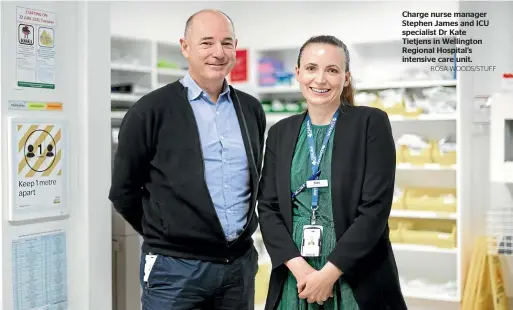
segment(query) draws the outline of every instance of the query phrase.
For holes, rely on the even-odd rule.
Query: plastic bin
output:
[[[386,91],[384,92],[389,94],[384,96],[386,97],[378,97],[377,103],[379,107],[383,110],[389,115],[403,115],[405,111],[404,98],[402,95],[398,94],[393,94],[387,93],[390,91]]]
[[[422,211],[443,212],[452,213],[456,212],[457,206],[457,193],[456,188],[405,188],[404,205],[405,209],[412,210]]]
[[[421,108],[417,107],[413,108],[405,108],[404,113],[403,111],[403,116],[411,118],[415,118],[424,113],[424,112]]]
[[[401,235],[403,242],[409,244],[434,246],[442,248],[454,248],[457,246],[456,231],[456,224],[452,221],[427,219],[416,219],[414,220],[403,221],[403,223],[409,222],[409,225],[402,226]]]
[[[456,157],[457,153],[456,151],[445,151],[441,150],[437,143],[433,143],[432,156],[433,162],[439,164],[443,166],[450,166],[455,165],[457,161]]]
[[[390,241],[393,243],[401,243],[402,240],[400,230],[401,223],[398,219],[394,218],[390,218],[389,221],[389,230],[390,228],[389,235]]]
[[[403,115],[405,111],[403,103],[402,102],[400,103],[396,103],[389,105],[380,105],[381,109],[385,111],[388,115]]]
[[[400,162],[405,163],[409,163],[415,165],[421,166],[427,164],[432,163],[432,152],[433,144],[430,142],[425,148],[417,149],[413,149],[405,145],[399,145],[398,148]]]
[[[392,243],[404,243],[403,232],[404,230],[412,227],[412,223],[406,220],[399,218],[394,218],[389,218],[389,223],[388,221],[390,231],[389,236],[390,239]]]
[[[404,158],[402,154],[403,154],[403,146],[399,145],[396,145],[396,164],[405,163]]]
[[[392,205],[392,209],[404,209],[404,189],[397,189],[394,194]]]

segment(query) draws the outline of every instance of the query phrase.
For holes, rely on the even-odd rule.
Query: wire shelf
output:
[[[487,233],[488,253],[494,255],[498,255],[513,256],[513,207],[507,208],[496,208],[490,209],[487,213]]]

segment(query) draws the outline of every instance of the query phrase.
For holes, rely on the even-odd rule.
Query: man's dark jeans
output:
[[[144,270],[146,253],[142,253],[140,268],[140,279],[143,290],[142,300],[142,310],[254,310],[255,278],[258,268],[258,256],[256,248],[252,247],[244,255],[230,264],[223,264],[176,258],[158,255],[146,281],[144,281]]]

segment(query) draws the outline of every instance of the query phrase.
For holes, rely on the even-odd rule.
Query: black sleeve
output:
[[[300,253],[292,238],[291,234],[287,228],[280,212],[277,193],[276,168],[277,134],[274,125],[269,131],[266,146],[264,164],[259,188],[258,201],[258,207],[260,228],[264,243],[272,261],[273,269],[277,268],[292,258],[300,256]]]
[[[377,109],[369,117],[366,133],[365,173],[360,203],[357,209],[357,217],[353,223],[338,241],[332,253],[328,256],[328,260],[345,273],[357,265],[360,260],[370,253],[378,242],[382,238],[387,225],[391,209],[395,180],[396,158],[395,147],[390,122],[386,113]]]
[[[109,194],[109,198],[112,202],[114,207],[131,226],[140,234],[142,234],[142,226],[141,222],[143,215],[142,198],[144,185],[148,171],[150,143],[150,127],[136,109],[132,108],[126,114],[121,124],[118,139],[118,144],[113,166],[112,182]]]

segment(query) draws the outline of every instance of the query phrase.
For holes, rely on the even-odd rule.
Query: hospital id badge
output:
[[[322,180],[310,180],[306,181],[307,188],[321,188],[328,187],[328,180],[324,179],[320,179]]]
[[[323,227],[318,225],[305,225],[303,228],[303,236],[301,248],[301,255],[304,257],[319,257],[321,253],[322,237]]]

